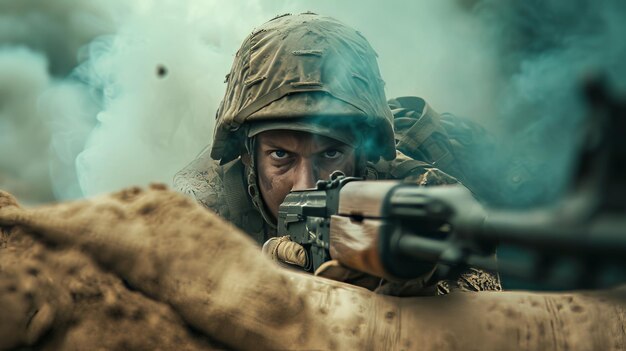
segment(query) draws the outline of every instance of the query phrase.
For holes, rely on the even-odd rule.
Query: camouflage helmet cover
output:
[[[294,127],[310,125],[309,132],[333,131],[331,137],[341,140],[355,139],[345,133],[362,136],[359,142],[370,159],[384,158],[389,160],[395,158],[395,147],[393,129],[393,117],[387,104],[374,50],[360,33],[331,18],[306,13],[299,15],[284,15],[267,22],[246,38],[236,55],[232,68],[228,76],[225,96],[217,112],[217,120],[211,156],[223,164],[239,156],[243,138],[247,137],[250,130],[242,127],[266,123],[274,129],[308,130],[305,126],[299,129]]]

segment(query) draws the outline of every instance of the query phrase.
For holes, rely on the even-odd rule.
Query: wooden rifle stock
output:
[[[363,181],[347,183],[342,189],[339,203],[338,214],[331,216],[330,235],[330,256],[346,266],[372,275],[389,279],[393,278],[384,269],[380,257],[378,245],[378,234],[382,224],[381,215],[381,209],[387,193],[399,183],[395,181]]]

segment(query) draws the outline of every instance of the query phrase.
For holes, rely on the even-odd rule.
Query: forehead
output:
[[[289,147],[308,146],[329,147],[334,146],[349,147],[348,145],[338,140],[325,136],[313,133],[300,131],[284,130],[273,130],[260,133],[256,136],[258,146],[281,147]]]

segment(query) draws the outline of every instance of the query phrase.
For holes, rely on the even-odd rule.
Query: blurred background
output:
[[[476,168],[499,171],[494,180],[502,191],[497,202],[521,206],[552,201],[565,187],[587,108],[579,93],[579,84],[588,74],[606,74],[613,89],[624,92],[626,73],[626,3],[622,1],[498,0],[378,1],[369,0],[335,1],[244,0],[227,3],[215,0],[139,1],[101,0],[1,0],[0,5],[0,188],[15,194],[22,203],[35,204],[90,196],[130,185],[144,185],[154,181],[171,183],[172,176],[211,141],[214,115],[225,88],[224,80],[239,44],[255,27],[277,15],[310,11],[334,17],[362,32],[378,53],[388,98],[407,95],[421,96],[439,112],[450,112],[480,123],[499,140],[495,152],[475,155]]]

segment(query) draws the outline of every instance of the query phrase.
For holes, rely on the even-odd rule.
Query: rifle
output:
[[[462,185],[452,186],[422,187],[395,181],[367,181],[335,172],[327,181],[319,181],[314,189],[290,192],[279,209],[278,234],[289,236],[305,248],[309,258],[306,270],[312,272],[332,257],[348,267],[380,277],[407,279],[422,276],[436,267],[435,278],[444,279],[470,267],[499,272],[503,276],[509,276],[543,284],[549,288],[565,289],[607,287],[626,281],[626,180],[626,111],[624,103],[611,98],[600,81],[593,81],[587,87],[587,96],[591,106],[591,117],[588,121],[589,136],[579,157],[578,168],[570,192],[556,205],[523,211],[484,208]],[[495,261],[494,256],[497,247],[514,247],[527,257]]]

